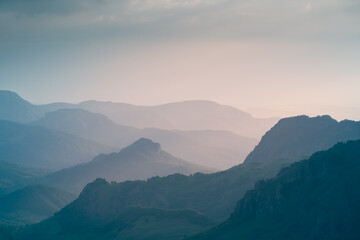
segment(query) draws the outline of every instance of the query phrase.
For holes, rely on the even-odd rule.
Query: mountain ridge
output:
[[[42,113],[40,109],[36,106],[27,101],[22,98],[16,93],[11,91],[5,90],[0,90],[0,119],[4,120],[13,121],[23,123],[34,120],[40,117]]]
[[[56,170],[64,167],[68,167],[77,163],[88,161],[88,160],[101,152],[106,152],[110,149],[107,147],[83,138],[38,126],[32,126],[28,125],[4,120],[0,120],[0,160],[9,162],[25,164],[30,166]]]
[[[81,191],[86,184],[100,178],[105,178],[110,181],[121,181],[146,179],[155,176],[164,176],[176,173],[191,174],[200,171],[212,171],[204,167],[189,163],[173,156],[162,150],[160,144],[144,138],[141,138],[129,146],[115,153],[105,154],[101,154],[95,157],[92,161],[61,170],[50,174],[44,178],[41,182],[49,185],[64,189],[68,191],[77,193]]]
[[[31,123],[31,125],[38,125],[67,133],[91,140],[110,147],[115,151],[125,147],[142,137],[151,139],[161,144],[164,150],[189,162],[200,165],[203,165],[211,168],[223,170],[240,163],[253,148],[257,141],[253,139],[242,137],[230,132],[215,130],[204,130],[182,131],[178,130],[174,131],[152,128],[140,129],[119,125],[107,117],[97,113],[93,113],[83,109],[63,109],[57,111],[48,113],[42,118],[37,121]]]
[[[213,240],[242,239],[246,240],[255,239],[276,239],[308,239],[312,240],[319,239],[356,239],[360,238],[360,232],[357,226],[360,222],[359,216],[360,212],[360,195],[357,187],[360,182],[359,174],[360,168],[360,140],[339,143],[328,150],[315,153],[308,159],[295,163],[279,172],[275,178],[258,182],[254,188],[246,193],[243,199],[238,202],[232,215],[228,220],[211,230],[189,239],[200,240],[200,239]]]
[[[92,100],[81,102],[77,104],[60,102],[41,105],[34,105],[23,99],[16,93],[9,91],[2,91],[0,94],[0,99],[5,99],[0,102],[5,103],[8,101],[7,96],[16,96],[17,101],[11,101],[0,108],[0,119],[5,119],[23,123],[33,122],[41,118],[47,113],[61,109],[81,108],[91,112],[103,114],[118,124],[121,125],[143,129],[144,128],[156,128],[168,130],[205,130],[209,129],[230,131],[239,135],[258,139],[272,126],[280,119],[278,118],[254,118],[249,114],[236,108],[206,100],[192,100],[165,104],[153,106],[141,106],[124,103],[120,103],[104,102]],[[16,116],[9,118],[15,110]],[[24,104],[16,104],[20,102]]]
[[[30,185],[0,197],[0,222],[4,222],[14,224],[33,224],[49,217],[76,198],[75,196],[62,190],[40,185]]]

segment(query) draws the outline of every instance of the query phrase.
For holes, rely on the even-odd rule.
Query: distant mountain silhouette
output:
[[[101,144],[110,146],[114,149],[120,149],[128,145],[142,137],[149,138],[160,143],[166,151],[187,161],[216,169],[224,170],[240,163],[244,160],[246,156],[254,147],[257,141],[253,139],[242,137],[232,133],[224,131],[207,130],[199,131],[177,131],[163,130],[154,128],[140,129],[118,125],[105,116],[96,113],[92,113],[82,109],[64,109],[53,112],[49,112],[41,119],[32,123],[34,125],[39,125],[82,137],[97,142]]]
[[[101,154],[95,158],[90,162],[82,164],[53,173],[43,179],[43,184],[47,184],[74,192],[80,192],[86,184],[93,181],[98,178],[104,178],[110,181],[118,181],[146,179],[155,176],[165,176],[171,174],[178,173],[189,174],[201,171],[210,171],[203,167],[192,164],[176,158],[169,154],[161,150],[160,144],[154,142],[148,139],[142,138],[131,145],[123,149],[117,153],[112,153],[107,155]]]
[[[278,119],[259,119],[253,118],[248,114],[234,108],[207,101],[189,101],[148,107],[119,103],[89,101],[78,104],[62,103],[54,103],[43,105],[34,105],[21,98],[18,94],[10,91],[0,91],[0,120],[3,119],[21,123],[35,122],[35,124],[48,127],[95,141],[101,144],[112,146],[114,151],[120,149],[141,137],[149,138],[161,143],[165,150],[187,161],[221,170],[227,169],[242,162],[258,141],[252,138],[258,138],[275,123]],[[85,111],[81,113],[80,109],[87,109],[95,114],[91,115]],[[111,119],[106,119],[95,113],[102,113]],[[60,109],[75,109],[66,111]],[[84,118],[89,118],[83,123]],[[116,126],[112,120],[117,122]],[[220,140],[214,141],[217,137]],[[236,134],[229,133],[234,131]]]
[[[218,104],[214,102],[199,100],[197,101],[187,101],[167,104],[156,106],[137,106],[129,104],[105,102],[91,101],[83,102],[77,105],[90,111],[100,113],[112,119],[119,124],[139,128],[156,128],[172,130],[172,129],[185,130],[226,130],[240,135],[258,139],[279,120],[274,118],[266,119],[262,119],[254,118],[249,114],[232,107]]]
[[[67,133],[82,137],[108,146],[115,147],[120,149],[135,141],[138,137],[140,130],[135,128],[118,125],[108,118],[100,114],[94,113],[81,109],[63,109],[53,112],[46,113],[44,117],[30,124],[42,126]]]
[[[29,224],[38,222],[51,216],[73,200],[75,199],[75,196],[66,192],[61,190],[40,185],[32,185],[17,190],[7,195],[0,197],[0,222],[14,224]]]
[[[91,141],[75,136],[37,126],[31,126],[8,121],[0,120],[0,161],[8,161],[6,162],[25,164],[29,166],[55,170],[74,165],[83,162],[88,161],[100,153],[108,151],[108,148]]]
[[[199,100],[179,102],[155,106],[139,106],[123,103],[101,102],[92,100],[79,103],[80,104],[60,103],[54,103],[42,105],[34,105],[21,98],[18,94],[10,91],[0,90],[0,119],[13,121],[22,123],[26,123],[38,120],[47,113],[62,109],[84,109],[96,113],[103,114],[118,124],[141,129],[146,128],[154,128],[170,130],[220,130],[233,132],[239,135],[258,139],[278,121],[278,118],[267,118],[269,119],[254,118],[249,114],[235,108],[209,101]]]
[[[315,153],[309,160],[302,161],[282,170],[275,178],[266,181],[262,181],[257,184],[254,190],[249,191],[237,205],[233,214],[226,222],[209,231],[191,239],[197,240],[258,239],[286,239],[290,240],[307,239],[311,240],[324,239],[331,240],[344,239],[351,240],[360,239],[360,191],[358,187],[360,183],[360,141],[352,141],[345,144],[341,143],[327,151]]]
[[[56,214],[51,220],[47,221],[47,227],[56,226],[66,229],[67,218],[77,223],[76,230],[63,230],[66,235],[82,237],[92,222],[102,221],[102,219],[112,219],[129,207],[145,207],[171,209],[193,209],[209,216],[217,221],[225,220],[232,212],[238,200],[242,198],[247,191],[254,187],[255,183],[260,180],[275,177],[281,168],[288,166],[300,156],[304,156],[309,153],[310,146],[314,146],[320,150],[337,140],[341,141],[350,136],[349,132],[356,133],[360,127],[360,122],[347,122],[334,123],[339,126],[336,133],[337,138],[328,139],[329,129],[325,123],[334,122],[328,116],[313,118],[301,116],[282,120],[269,132],[265,138],[253,152],[268,153],[274,158],[265,158],[261,161],[262,154],[253,153],[245,163],[225,171],[211,174],[195,174],[191,176],[186,176],[179,174],[172,175],[165,177],[155,177],[145,181],[128,181],[116,184],[109,184],[103,181],[96,181],[85,188],[77,200]],[[277,137],[291,135],[300,125],[302,130],[299,138],[296,136],[288,137],[286,143]],[[320,121],[324,123],[317,125],[317,131],[307,131],[314,128],[314,122]],[[289,147],[295,149],[293,156],[288,151]],[[286,152],[288,159],[283,159],[282,151]],[[282,134],[272,134],[272,131],[281,132]],[[359,140],[360,136],[350,135]],[[271,142],[267,137],[273,137]],[[303,149],[302,153],[297,149]],[[276,155],[272,150],[277,151]]]
[[[0,90],[0,120],[6,120],[24,123],[36,120],[42,116],[42,110],[37,106],[33,105],[20,97],[19,95],[13,92],[4,90]]]
[[[148,128],[141,131],[141,136],[149,138],[160,143],[166,151],[187,161],[220,170],[224,170],[236,165],[240,164],[253,149],[258,141],[250,138],[240,136],[230,132],[217,130],[178,131],[163,130],[151,128]]]

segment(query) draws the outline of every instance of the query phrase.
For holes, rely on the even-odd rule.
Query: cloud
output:
[[[164,9],[162,10],[173,9],[189,9],[202,6],[207,6],[216,4],[216,3],[220,1],[212,0],[131,0],[130,3],[131,6],[138,9],[145,10]]]
[[[28,15],[47,14],[68,14],[80,11],[86,9],[95,7],[100,4],[104,4],[106,2],[103,0],[0,0],[0,12],[8,12],[12,13]]]
[[[150,38],[166,40],[180,36],[184,38],[200,37],[204,38],[213,37],[233,40],[240,39],[291,39],[295,41],[323,39],[350,38],[360,34],[356,24],[360,22],[358,11],[360,7],[359,1],[351,0],[347,1],[339,0],[290,0],[286,1],[280,0],[143,0],[0,0],[0,32],[9,39],[13,35],[17,38],[21,35],[27,34],[23,37],[49,38],[53,35],[79,39],[84,38],[85,42],[92,38],[97,39],[100,33],[105,38],[136,38],[140,37],[145,41]],[[49,34],[53,30],[55,34]],[[312,14],[307,14],[310,10]]]

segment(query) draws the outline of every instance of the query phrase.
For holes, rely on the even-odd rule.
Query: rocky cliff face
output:
[[[360,239],[360,231],[358,227],[360,223],[360,191],[358,187],[360,183],[360,141],[352,141],[345,144],[341,142],[327,151],[315,153],[310,159],[302,161],[282,170],[275,178],[265,181],[259,181],[254,189],[247,192],[243,199],[239,201],[231,218],[218,227],[193,239],[197,239],[282,239],[296,240],[301,239]]]

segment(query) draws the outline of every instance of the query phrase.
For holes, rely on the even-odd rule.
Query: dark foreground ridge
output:
[[[239,201],[231,218],[219,226],[190,240],[215,240],[240,239],[244,240],[257,239],[284,239],[291,240],[306,239],[310,240],[323,239],[331,240],[340,239],[354,240],[360,238],[360,191],[359,187],[360,181],[360,141],[351,141],[347,143],[340,143],[329,150],[314,154],[310,159],[302,161],[282,170],[275,178],[265,181],[258,182],[254,190],[248,191],[244,198]]]

